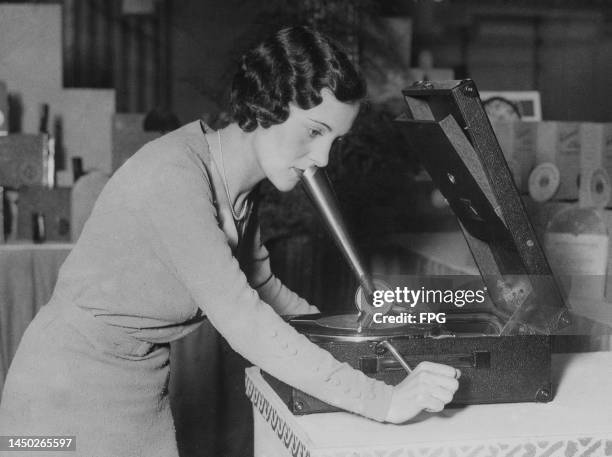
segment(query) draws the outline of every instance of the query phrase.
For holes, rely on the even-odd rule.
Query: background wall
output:
[[[215,113],[222,109],[232,75],[236,67],[240,48],[244,49],[250,32],[255,35],[253,19],[258,13],[258,2],[230,0],[222,2],[198,1],[188,0],[172,4],[171,31],[172,35],[171,56],[172,78],[169,82],[174,110],[184,122],[200,117],[204,113]]]
[[[337,0],[333,2],[323,2],[319,0],[309,0],[301,2],[292,2],[288,0],[271,0],[264,2],[253,0],[231,0],[223,1],[201,0],[185,0],[171,3],[170,27],[172,76],[170,80],[173,109],[184,122],[206,115],[212,118],[226,107],[232,78],[238,66],[240,57],[244,52],[274,31],[284,26],[298,24],[316,24],[320,29],[327,30],[333,29],[334,36],[348,47],[351,52],[357,53],[357,43],[349,41],[356,36],[355,30],[346,30],[345,24],[355,24],[359,1]]]
[[[612,70],[612,5],[604,1],[574,1],[544,0],[537,1],[505,0],[472,1],[468,0],[399,0],[383,2],[363,0],[352,2],[359,11],[361,23],[376,15],[411,17],[414,25],[412,60],[416,65],[419,52],[425,48],[433,52],[435,67],[454,67],[456,77],[473,77],[481,90],[540,90],[544,118],[552,120],[611,121],[612,117],[612,104],[605,102],[612,98],[612,86],[609,75]],[[277,0],[264,6],[252,0],[219,2],[215,1],[184,0],[172,3],[170,24],[171,56],[171,98],[173,108],[185,122],[203,113],[215,112],[224,106],[229,83],[240,54],[268,31],[300,19],[313,19],[307,13],[321,7],[316,1],[303,2],[301,7]]]
[[[468,0],[392,0],[384,2],[369,0],[324,2],[311,0],[299,3],[282,0],[274,0],[263,5],[255,0],[184,0],[175,2],[168,0],[151,0],[153,8],[149,14],[131,14],[123,9],[124,0],[39,0],[28,3],[59,3],[63,5],[64,87],[116,88],[118,112],[143,112],[158,106],[171,107],[185,123],[203,113],[216,112],[224,107],[229,83],[240,54],[265,34],[283,24],[317,21],[319,26],[331,23],[335,5],[348,14],[352,8],[363,20],[372,15],[390,15],[410,17],[414,24],[413,63],[422,49],[432,50],[436,67],[453,67],[458,77],[472,76],[482,90],[541,90],[544,118],[558,120],[604,121],[612,119],[612,104],[604,102],[612,97],[612,85],[608,82],[612,64],[612,5],[602,0],[573,1],[569,0],[490,0],[483,2]],[[349,35],[337,27],[335,31]]]
[[[603,1],[570,1],[544,0],[528,2],[519,0],[510,1],[492,0],[481,2],[465,0],[436,2],[416,2],[411,12],[416,19],[415,52],[421,49],[431,49],[438,67],[449,66],[457,69],[458,76],[468,76],[474,79],[481,90],[540,90],[542,99],[543,118],[549,120],[610,121],[612,117],[612,104],[606,102],[612,94],[609,74],[612,69],[612,5]]]
[[[62,80],[64,88],[114,88],[116,92],[116,108],[118,112],[138,112],[147,111],[157,106],[170,106],[170,86],[169,49],[170,37],[168,30],[170,16],[168,0],[154,0],[151,4],[155,7],[149,12],[137,14],[124,9],[122,0],[40,0],[36,1],[4,1],[0,3],[58,4],[62,6]]]
[[[69,87],[112,87],[116,89],[117,107],[118,112],[140,112],[149,110],[156,106],[168,106],[170,102],[170,92],[168,82],[170,77],[169,58],[170,35],[168,30],[169,16],[168,1],[158,1],[154,3],[155,8],[149,13],[136,14],[123,8],[121,0],[63,0],[64,72],[64,86]]]

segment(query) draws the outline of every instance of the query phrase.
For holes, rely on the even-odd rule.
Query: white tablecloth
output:
[[[44,244],[38,245],[26,244],[0,245],[0,395],[2,390],[8,366],[13,357],[23,333],[35,314],[50,298],[56,282],[59,268],[73,246],[69,244]]]
[[[246,372],[246,390],[254,405],[255,425],[255,457],[299,456],[325,457],[489,457],[545,456],[550,457],[588,456],[612,456],[612,352],[591,353],[553,355],[553,380],[558,389],[555,399],[548,404],[528,403],[485,405],[474,405],[459,409],[448,409],[439,414],[423,414],[411,423],[403,425],[380,424],[349,413],[333,413],[293,416],[277,395],[262,378],[258,368],[249,368]]]

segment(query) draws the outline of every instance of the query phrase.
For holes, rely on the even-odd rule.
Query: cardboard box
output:
[[[32,240],[33,236],[33,223],[32,218],[35,213],[44,215],[46,237],[46,241],[65,242],[71,242],[71,231],[70,227],[71,215],[71,188],[58,188],[50,189],[39,186],[23,187],[19,193],[18,216],[18,238],[22,240]]]
[[[0,136],[8,135],[9,129],[9,111],[8,94],[6,85],[4,81],[0,81]]]
[[[12,134],[0,138],[0,185],[6,187],[17,188],[35,185],[44,186],[49,184],[48,176],[49,158],[49,153],[48,136],[40,134]]]
[[[604,123],[588,123],[549,121],[542,122],[494,122],[493,127],[503,152],[511,167],[516,166],[519,170],[520,179],[514,179],[521,193],[528,194],[528,178],[534,167],[545,162],[552,162],[559,168],[561,180],[559,187],[553,198],[555,200],[578,200],[580,193],[580,176],[590,176],[590,172],[598,168],[604,168],[608,174],[612,173],[612,124]]]

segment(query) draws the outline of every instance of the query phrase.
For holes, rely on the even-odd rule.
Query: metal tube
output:
[[[396,360],[402,367],[406,372],[408,374],[412,373],[412,369],[405,360],[400,353],[387,339],[378,344],[380,344],[386,348],[389,352]]]
[[[372,281],[350,236],[341,214],[337,200],[328,177],[324,170],[314,166],[305,170],[302,176],[302,181],[304,188],[315,206],[321,215],[331,235],[344,256],[363,289],[366,295],[367,301],[370,302],[375,289]]]

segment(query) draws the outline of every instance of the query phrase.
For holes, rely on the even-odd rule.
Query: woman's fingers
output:
[[[446,404],[450,403],[459,386],[457,378],[460,374],[455,368],[445,365],[422,361],[408,377],[394,388],[393,400],[388,416],[390,422],[399,423],[410,419],[423,410],[430,412],[438,412],[443,410]]]
[[[415,370],[404,382],[410,382],[434,386],[440,386],[454,393],[457,389],[459,385],[459,382],[456,378],[438,374],[422,370],[418,371]]]
[[[439,374],[440,375],[449,377],[454,378],[458,378],[460,375],[460,371],[451,366],[432,362],[425,361],[420,363],[419,363],[413,372],[425,371]]]
[[[456,382],[456,380],[452,379],[437,377],[439,378],[433,377],[430,381],[422,382],[412,387],[421,406],[425,407],[429,407],[429,402],[431,398],[433,398],[446,404],[451,401],[457,389],[456,386],[447,387],[446,382]]]
[[[426,403],[424,404],[422,409],[428,412],[436,413],[441,411],[445,408],[446,403],[434,397],[429,397]]]
[[[456,390],[451,390],[438,386],[432,386],[429,392],[432,397],[437,399],[442,402],[446,405],[447,403],[451,402],[454,394]]]
[[[417,385],[421,385],[440,386],[454,393],[458,389],[459,383],[458,379],[456,378],[457,372],[453,367],[437,364],[430,364],[420,363],[415,370],[400,384],[409,383]]]

